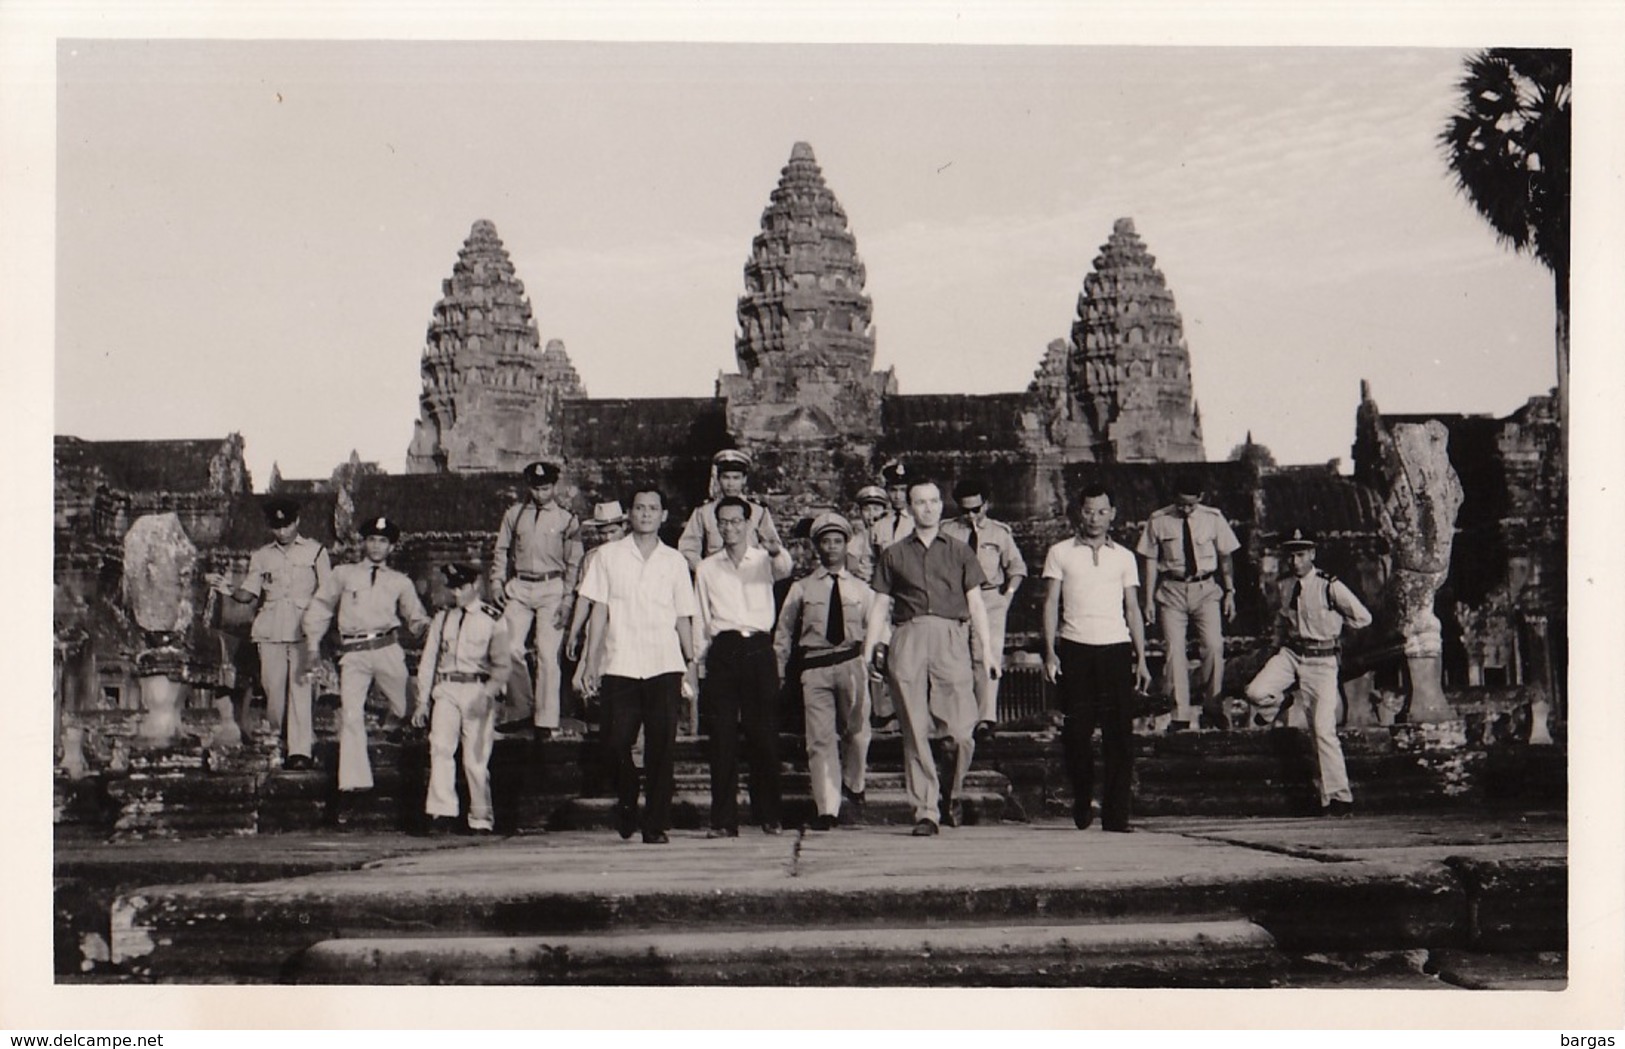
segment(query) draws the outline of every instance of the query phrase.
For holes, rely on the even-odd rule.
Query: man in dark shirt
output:
[[[914,808],[916,836],[937,835],[939,821],[955,827],[960,823],[959,794],[972,758],[978,710],[973,688],[969,626],[974,623],[988,673],[996,676],[998,664],[990,650],[988,625],[980,591],[985,578],[972,549],[965,543],[940,534],[942,496],[936,483],[915,479],[907,489],[913,531],[884,550],[871,584],[877,595],[869,616],[864,647],[865,661],[871,661],[890,621],[894,627],[884,670],[896,701],[903,736],[906,791]],[[943,764],[941,784],[930,747],[931,737],[941,738]]]

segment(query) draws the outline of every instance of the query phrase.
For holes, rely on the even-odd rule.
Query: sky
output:
[[[317,41],[97,40],[58,41],[55,432],[94,439],[197,438],[242,432],[256,488],[277,464],[285,477],[324,477],[352,452],[399,472],[417,415],[424,330],[474,220],[494,221],[532,301],[541,340],[561,338],[592,397],[710,396],[719,372],[731,371],[743,262],[794,142],[809,141],[846,214],[868,274],[879,368],[895,367],[901,393],[986,393],[1024,389],[1050,340],[1069,334],[1083,280],[1117,217],[1132,217],[1182,311],[1209,459],[1224,459],[1249,431],[1284,464],[1348,460],[1361,379],[1385,412],[1509,412],[1554,385],[1552,281],[1538,263],[1503,248],[1452,185],[1438,143],[1466,52],[1458,49]]]

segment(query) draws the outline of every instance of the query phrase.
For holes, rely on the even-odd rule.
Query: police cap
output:
[[[813,520],[810,530],[810,538],[815,542],[819,540],[824,533],[833,531],[838,532],[846,538],[850,539],[852,532],[852,527],[845,517],[832,511],[820,514]]]
[[[268,525],[275,529],[280,529],[296,522],[299,517],[299,506],[294,500],[283,498],[272,498],[265,503],[263,508]]]
[[[1316,539],[1314,534],[1301,528],[1294,528],[1291,532],[1284,535],[1280,544],[1282,551],[1289,551],[1309,549],[1316,549]]]
[[[892,460],[884,464],[881,471],[883,479],[888,486],[894,486],[907,483],[912,480],[913,475],[905,463],[900,460]]]
[[[359,531],[363,538],[374,536],[381,536],[393,543],[398,541],[400,534],[400,529],[394,522],[384,516],[380,515],[367,520]]]
[[[878,485],[869,485],[860,489],[856,494],[856,501],[858,505],[872,504],[889,505],[889,499],[885,490]]]
[[[442,566],[441,570],[448,586],[455,589],[477,581],[480,573],[473,567],[465,563],[452,562]]]
[[[712,460],[713,464],[719,473],[728,471],[749,472],[754,464],[750,455],[742,450],[735,448],[721,449],[713,455]]]
[[[527,484],[532,487],[553,484],[557,483],[560,473],[559,465],[553,463],[541,461],[529,463],[524,469],[523,473]]]

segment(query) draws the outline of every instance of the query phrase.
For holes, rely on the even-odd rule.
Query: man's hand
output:
[[[427,708],[422,705],[418,705],[411,717],[411,726],[417,729],[422,729],[427,725],[429,718],[429,712]]]
[[[1136,659],[1135,674],[1136,690],[1143,693],[1148,691],[1152,680],[1143,654]]]
[[[229,581],[223,574],[211,572],[205,575],[205,579],[211,589],[224,596],[231,596],[231,587]]]
[[[1146,602],[1144,617],[1145,621],[1148,626],[1155,626],[1157,621],[1157,606],[1154,599]]]
[[[775,557],[784,548],[776,534],[764,534],[758,530],[758,539],[763,550],[771,557]]]
[[[1052,652],[1045,655],[1043,663],[1043,672],[1045,680],[1051,684],[1056,684],[1060,675],[1060,664],[1057,656]]]
[[[295,677],[296,684],[303,686],[309,683],[311,677],[312,669],[319,659],[319,650],[309,650],[306,654],[305,662],[298,671]]]
[[[568,628],[571,621],[572,607],[570,602],[561,602],[555,610],[552,619],[552,628],[557,631],[562,631]]]
[[[1227,590],[1223,593],[1222,602],[1222,608],[1223,616],[1226,622],[1232,622],[1236,615],[1236,603],[1233,591]]]
[[[564,654],[566,659],[573,662],[578,662],[580,658],[582,638],[580,633],[567,636],[564,647]]]

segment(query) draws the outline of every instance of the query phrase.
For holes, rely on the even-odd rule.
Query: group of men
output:
[[[860,522],[826,511],[807,530],[818,564],[775,600],[794,565],[767,508],[744,495],[752,460],[736,448],[714,456],[712,498],[692,511],[676,549],[661,542],[666,496],[652,483],[630,493],[629,505],[598,503],[590,525],[603,541],[586,553],[583,522],[555,498],[559,467],[538,461],[523,471],[528,491],[501,519],[488,582],[495,605],[481,600],[479,570],[456,562],[441,569],[454,604],[429,618],[410,579],[386,565],[400,529],[383,515],[362,524],[363,560],[334,568],[323,546],[298,534],[298,506],[280,498],[265,504],[273,540],[253,553],[241,584],[211,574],[212,588],[258,607],[253,623],[270,726],[287,735],[287,769],[312,768],[311,675],[321,640],[336,618],[340,667],[339,820],[350,810],[343,800],[373,787],[363,712],[374,683],[390,703],[386,733],[410,723],[429,730],[431,776],[424,811],[437,824],[459,817],[454,760],[461,749],[472,831],[494,826],[487,768],[496,732],[530,728],[542,739],[559,730],[563,662],[576,661],[576,692],[599,697],[617,796],[615,818],[621,837],[666,843],[674,785],[673,755],[683,699],[696,691],[711,767],[710,838],[737,837],[740,742],[749,768],[749,822],[774,835],[783,823],[778,736],[781,685],[799,679],[816,816],[811,829],[828,830],[861,814],[871,725],[898,724],[915,836],[961,823],[963,784],[978,743],[995,730],[1007,611],[1028,572],[1009,527],[988,517],[988,495],[977,481],[963,481],[952,491],[961,516],[944,523],[942,488],[895,460],[856,495]],[[1187,625],[1198,628],[1198,700],[1206,723],[1222,725],[1222,621],[1235,617],[1233,552],[1240,546],[1223,515],[1189,491],[1150,517],[1133,553],[1109,538],[1116,510],[1110,491],[1091,486],[1068,506],[1075,534],[1046,551],[1043,615],[1044,675],[1059,688],[1063,746],[1079,830],[1093,825],[1093,732],[1102,729],[1102,829],[1130,831],[1134,694],[1149,688],[1144,627],[1159,624],[1167,644],[1166,687],[1176,701],[1170,729],[1196,723],[1185,653]],[[1278,711],[1283,691],[1296,684],[1315,737],[1323,810],[1343,814],[1353,804],[1336,734],[1338,637],[1371,617],[1345,584],[1314,568],[1314,539],[1300,530],[1287,537],[1276,651],[1245,692],[1266,715]],[[421,637],[415,708],[408,719],[404,637]]]

